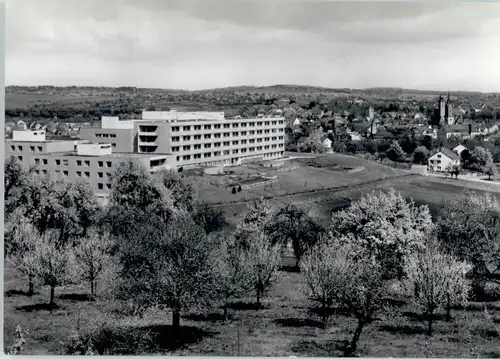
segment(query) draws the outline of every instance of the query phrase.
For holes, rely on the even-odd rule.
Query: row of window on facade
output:
[[[43,147],[41,146],[28,146],[30,147],[30,151],[33,152],[43,152]],[[17,147],[17,151],[21,152],[23,151],[23,147],[22,145],[18,145]],[[11,151],[15,152],[16,150],[16,146],[14,145],[10,145]],[[36,151],[35,150],[36,148]]]
[[[240,123],[224,124],[222,128],[231,128],[232,124],[232,128],[245,127],[264,126],[275,125],[285,123],[281,120],[279,121],[268,121],[250,122],[248,123],[244,122]],[[192,126],[194,131],[203,129],[201,125],[195,125],[191,126],[172,126],[172,132],[184,131],[191,131]],[[203,126],[204,130],[211,130],[213,125],[213,129],[220,129],[222,124],[218,124],[210,125],[212,124],[207,124]],[[143,131],[146,132],[148,131]]]
[[[172,138],[172,142],[179,142],[181,138],[180,136],[173,136]],[[191,136],[187,135],[188,136],[182,136],[182,140],[185,141],[189,141],[191,140]],[[275,140],[278,138],[275,136],[273,137],[265,137],[264,139],[265,141],[269,141],[270,139]],[[201,140],[201,135],[194,135],[192,140]],[[205,134],[203,139],[212,139],[211,134]],[[226,132],[228,133],[223,133],[223,137],[230,137],[232,133]],[[221,134],[220,133],[218,134],[214,134],[214,138],[221,138]],[[238,136],[238,132],[234,132],[232,136],[237,137]],[[280,141],[282,138],[283,140],[283,136],[279,136]],[[242,132],[242,136],[244,135]],[[254,140],[256,139],[251,139]]]
[[[213,157],[217,157],[222,155],[225,156],[232,154],[247,153],[247,149],[245,148],[244,148],[240,150],[236,149],[233,149],[232,152],[230,150],[218,151],[213,152]],[[249,152],[262,151],[263,147],[261,146],[257,146],[259,147],[252,147],[248,148],[248,153]],[[211,152],[207,152],[202,154],[204,158],[208,158],[212,157],[212,153]],[[202,155],[201,153],[198,153],[193,155],[193,159],[200,159]],[[189,160],[191,159],[191,155],[183,155],[181,160]],[[276,145],[272,145],[272,148],[283,147],[283,143],[278,146]],[[177,156],[177,157],[178,162],[181,158],[181,156]],[[263,148],[267,149],[270,147],[268,145]]]
[[[99,133],[97,133],[96,132],[95,137],[106,138],[116,138],[116,134]]]
[[[43,147],[41,146],[29,146],[30,150],[30,152],[36,152],[40,153],[43,152]],[[17,147],[17,151],[20,152],[24,151],[23,150],[23,146],[22,145],[18,145]],[[11,145],[10,147],[12,152],[16,152],[16,147],[15,145]],[[112,147],[116,147],[116,143],[112,143]],[[76,151],[77,146],[75,144],[74,148]],[[97,134],[96,137],[98,137]]]
[[[284,129],[273,129],[271,130],[257,130],[236,132],[232,132],[232,136],[236,137],[240,135],[242,136],[253,135],[257,134],[258,135],[265,133],[269,133],[284,132]],[[205,139],[211,139],[213,134],[213,138],[227,137],[231,136],[231,132],[223,132],[225,133],[204,134],[203,137]],[[193,135],[193,140],[201,140],[203,136],[199,134],[197,135]],[[186,141],[191,139],[191,135],[186,135],[181,138]],[[180,137],[178,136],[173,136],[171,141],[179,141]]]
[[[90,167],[92,161],[88,160],[77,160],[76,163],[77,166],[82,167],[80,166]],[[63,165],[68,167],[69,163],[68,159],[55,159],[54,161],[57,166]],[[110,161],[97,161],[99,167],[103,168],[106,164],[106,167],[111,168],[112,166],[112,162]],[[48,159],[43,159],[35,158],[35,164],[40,165],[38,164],[48,165]],[[22,160],[22,156],[19,156],[20,160]]]
[[[213,143],[214,148],[223,146],[238,145],[240,144],[240,141],[236,140],[232,141],[227,141],[222,143],[220,142]],[[258,138],[260,139],[241,140],[241,146],[249,143],[255,143],[255,142],[259,143],[263,142],[263,138]],[[180,146],[172,146],[172,152],[177,152],[180,150]],[[203,146],[205,148],[212,148],[212,143],[205,143]],[[186,145],[181,148],[186,151],[191,149],[191,145]],[[202,145],[200,144],[193,145],[193,149],[201,149]],[[271,140],[275,141],[276,137],[271,138],[265,138],[264,141],[268,142]],[[269,145],[265,145],[265,149],[269,149]],[[283,138],[281,135],[279,138],[281,141]]]
[[[61,175],[64,177],[69,177],[69,172],[67,171],[53,170],[57,178],[61,177]],[[90,172],[86,172],[76,171],[76,176],[78,177],[88,178],[92,177]],[[40,170],[36,169],[34,173],[39,174],[47,175],[49,172],[45,169]],[[100,178],[104,178],[104,173],[100,172],[98,172],[98,177]],[[111,181],[111,174],[107,173],[107,179]],[[107,182],[106,187],[110,189],[112,185],[108,183]],[[98,186],[101,185],[101,190],[103,184],[99,182]]]

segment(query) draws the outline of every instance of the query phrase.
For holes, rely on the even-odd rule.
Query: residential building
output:
[[[20,130],[25,130],[23,131],[27,130],[27,125],[24,121],[20,120],[17,123],[17,128]]]
[[[332,146],[332,142],[328,135],[324,135],[321,137],[321,141],[323,148],[324,148],[326,153],[332,153],[333,151]]]
[[[361,135],[357,132],[353,132],[348,130],[347,133],[350,137],[352,141],[361,141],[362,139]]]
[[[460,144],[454,148],[453,151],[454,152],[460,156],[463,151],[468,149],[466,147]]]
[[[113,149],[119,152],[140,153],[174,153],[177,167],[187,167],[211,165],[237,165],[245,162],[279,158],[284,155],[285,133],[285,117],[262,117],[250,119],[224,119],[224,112],[189,112],[167,111],[143,111],[142,119],[122,121],[117,117],[102,117],[101,128],[81,128],[80,137],[86,140],[112,144]]]
[[[111,191],[111,177],[114,169],[121,163],[129,159],[135,159],[151,171],[162,169],[176,170],[175,154],[168,154],[115,153],[111,144],[96,143],[84,140],[47,140],[45,131],[13,131],[13,138],[6,141],[6,157],[14,156],[25,170],[35,165],[35,172],[41,175],[50,175],[52,179],[72,182],[79,180],[84,180],[89,182],[97,197],[105,200]]]
[[[438,172],[445,172],[449,166],[455,165],[460,166],[460,156],[456,153],[449,149],[443,147],[435,152],[433,155],[431,155],[428,161],[428,167],[429,171]]]

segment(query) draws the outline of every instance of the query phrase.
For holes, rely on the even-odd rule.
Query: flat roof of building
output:
[[[194,122],[202,121],[211,122],[216,122],[235,121],[239,121],[243,122],[248,121],[253,121],[275,119],[284,119],[284,116],[266,116],[262,117],[242,118],[235,118],[213,119],[196,118],[188,119],[129,119],[125,120],[119,119],[117,123],[123,122],[127,122],[148,123],[171,123]],[[99,127],[85,127],[88,128],[93,128],[100,129]]]
[[[38,144],[45,143],[52,143],[71,142],[71,143],[78,142],[85,143],[89,142],[88,140],[84,140],[76,138],[70,139],[53,139],[41,141],[35,140],[14,140],[10,137],[7,142],[31,143],[35,144],[40,143]]]
[[[172,155],[172,153],[134,153],[120,152],[108,154],[98,155],[90,155],[79,154],[74,151],[70,152],[55,152],[51,154],[57,154],[62,156],[89,157],[102,157],[125,158],[138,158],[138,159],[142,158],[161,157],[165,156]]]

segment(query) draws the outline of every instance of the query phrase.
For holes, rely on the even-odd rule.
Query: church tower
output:
[[[448,93],[448,96],[446,104],[446,109],[445,114],[446,122],[450,125],[454,123],[452,107],[450,95],[450,93]]]
[[[446,119],[446,104],[444,99],[442,95],[440,95],[439,100],[439,117],[440,123],[445,123]]]

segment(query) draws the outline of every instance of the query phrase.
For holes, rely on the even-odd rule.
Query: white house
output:
[[[460,166],[460,156],[456,153],[449,149],[445,148],[441,148],[429,158],[428,163],[428,167],[429,171],[438,172],[445,172],[449,166],[455,165]]]
[[[460,156],[463,151],[467,149],[466,147],[460,144],[454,148],[453,151],[453,152],[457,153]]]
[[[430,125],[429,127],[430,128],[422,132],[422,137],[427,136],[429,136],[433,138],[433,139],[437,139],[438,135],[438,131],[436,129],[432,129]]]
[[[332,141],[327,137],[329,136],[323,136],[321,140],[324,148],[327,153],[331,153],[333,152],[332,145]]]
[[[21,120],[20,119],[17,123],[17,128],[20,130],[26,131],[27,130],[27,126],[25,122]]]
[[[348,135],[350,135],[352,141],[361,141],[362,139],[361,135],[357,132],[355,132],[347,131]]]

